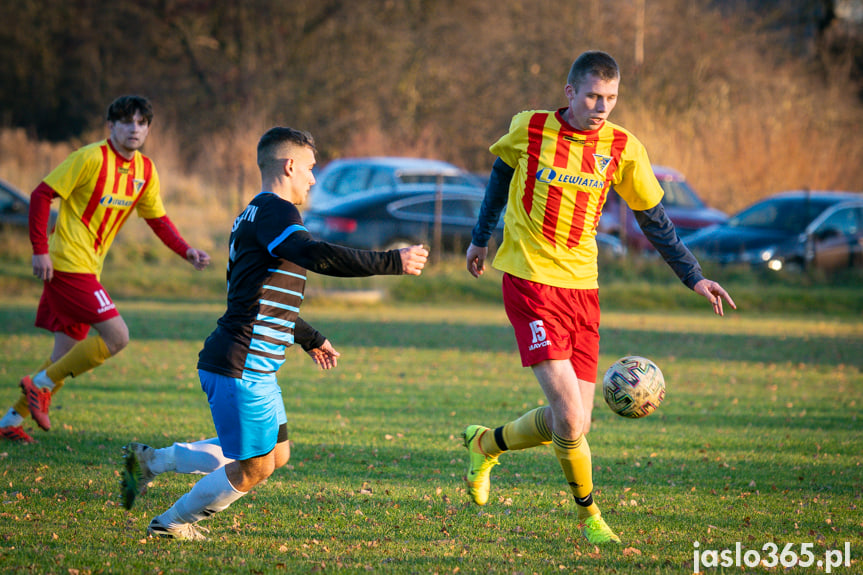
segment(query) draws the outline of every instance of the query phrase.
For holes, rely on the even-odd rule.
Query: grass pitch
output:
[[[824,572],[812,567],[710,567],[709,550],[760,550],[769,563],[769,544],[797,552],[809,542],[816,561],[848,545],[852,558],[833,573],[860,573],[863,532],[860,510],[863,487],[863,423],[863,326],[858,318],[784,318],[741,311],[719,320],[705,310],[670,314],[606,312],[603,319],[601,367],[631,352],[650,357],[662,368],[669,389],[658,412],[642,420],[626,420],[611,413],[598,395],[591,434],[596,501],[626,544],[615,548],[593,548],[578,534],[575,506],[550,447],[503,455],[493,471],[490,504],[480,508],[469,503],[462,482],[466,457],[457,435],[469,422],[497,426],[544,402],[530,371],[520,367],[510,328],[500,306],[337,305],[312,299],[305,304],[303,316],[330,338],[343,357],[335,371],[319,372],[300,349],[292,349],[280,375],[293,446],[291,463],[224,512],[207,521],[212,541],[196,543],[146,539],[146,524],[190,487],[198,476],[162,475],[129,513],[121,507],[118,486],[122,445],[133,439],[158,447],[213,436],[214,429],[195,371],[197,352],[223,309],[220,303],[118,302],[132,332],[131,346],[98,370],[67,382],[52,408],[53,431],[41,432],[28,420],[26,427],[40,442],[32,446],[0,442],[0,571],[22,573],[255,573],[338,572],[439,573],[692,573],[697,550],[702,572]],[[0,403],[4,409],[18,397],[17,381],[49,352],[51,339],[31,326],[35,301],[7,299],[0,306]]]

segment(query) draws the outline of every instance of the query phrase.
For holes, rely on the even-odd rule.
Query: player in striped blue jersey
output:
[[[191,444],[177,444],[161,450],[135,443],[127,446],[123,483],[124,504],[130,508],[135,497],[158,472],[170,471],[206,474],[193,488],[165,512],[152,520],[148,528],[149,535],[185,539],[203,539],[196,522],[228,507],[287,462],[290,456],[286,415],[276,373],[285,360],[286,349],[297,342],[323,370],[335,367],[339,354],[328,340],[299,316],[308,270],[331,276],[356,277],[403,274],[420,275],[429,252],[420,245],[384,252],[355,250],[315,240],[304,227],[299,209],[315,181],[312,169],[315,164],[314,141],[309,133],[277,126],[263,135],[258,145],[258,162],[262,178],[262,190],[235,220],[230,237],[227,308],[199,355],[198,369],[202,387],[207,394],[218,438]]]

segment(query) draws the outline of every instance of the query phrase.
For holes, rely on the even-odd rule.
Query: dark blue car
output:
[[[484,195],[480,189],[459,191],[445,188],[438,192],[418,192],[413,189],[356,194],[339,201],[331,202],[322,207],[313,206],[303,213],[305,226],[315,238],[333,243],[361,249],[383,250],[421,244],[435,248],[436,233],[439,233],[440,248],[442,252],[464,253],[471,241],[471,232],[476,222]],[[626,250],[616,237],[600,233],[596,237],[601,255],[616,257],[623,255]],[[504,220],[502,216],[492,238],[494,246],[502,242]]]
[[[700,229],[725,222],[728,218],[726,214],[705,204],[680,172],[664,166],[653,165],[654,173],[664,192],[662,203],[669,218],[673,223],[679,235],[683,238]],[[621,239],[628,247],[636,252],[652,251],[653,247],[641,230],[633,213],[612,188],[608,195],[598,227],[599,231],[614,235]]]
[[[757,202],[731,218],[724,224],[704,229],[684,238],[684,242],[700,259],[725,264],[742,264],[779,271],[784,269],[799,270],[818,269],[830,272],[842,269],[863,267],[863,194],[847,192],[801,190],[780,193]]]

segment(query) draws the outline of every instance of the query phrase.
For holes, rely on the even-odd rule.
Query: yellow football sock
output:
[[[487,456],[496,457],[501,454],[504,450],[500,449],[495,439],[495,429],[487,429],[481,433],[479,440],[477,444],[480,452]]]
[[[527,412],[517,419],[507,423],[502,426],[484,433],[480,438],[480,447],[485,454],[491,456],[497,456],[505,451],[514,450],[520,450],[551,443],[551,433],[548,429],[545,420],[545,411],[550,407],[544,406]]]
[[[585,436],[581,435],[575,439],[564,439],[553,433],[552,438],[554,450],[577,504],[579,521],[600,512],[592,498],[593,485],[592,480],[591,454],[589,445]]]
[[[552,443],[552,434],[546,423],[545,416],[548,406],[543,406],[530,411],[515,420],[504,425],[499,433],[503,440],[504,445],[500,446],[508,450],[520,450]]]
[[[57,385],[69,376],[75,377],[100,365],[111,356],[110,352],[101,336],[97,335],[78,342],[63,356],[56,362],[46,369],[46,375]]]
[[[20,415],[25,418],[30,415],[30,413],[26,396],[22,390],[20,397],[13,406],[13,409]],[[36,374],[50,366],[52,363],[50,356],[35,370],[31,376]],[[55,383],[55,387],[62,384],[62,381],[59,385]]]
[[[503,440],[508,450],[519,450],[552,443],[552,434],[546,425],[545,414],[550,409],[547,405],[530,411],[514,421],[504,425],[502,431]]]

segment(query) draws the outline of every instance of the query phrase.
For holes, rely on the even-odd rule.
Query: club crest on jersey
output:
[[[610,156],[601,155],[599,154],[593,154],[595,161],[596,170],[601,174],[605,174],[606,170],[610,164],[612,159]]]
[[[139,193],[142,189],[145,183],[145,180],[141,179],[134,179],[133,182],[134,187],[136,193]]]

